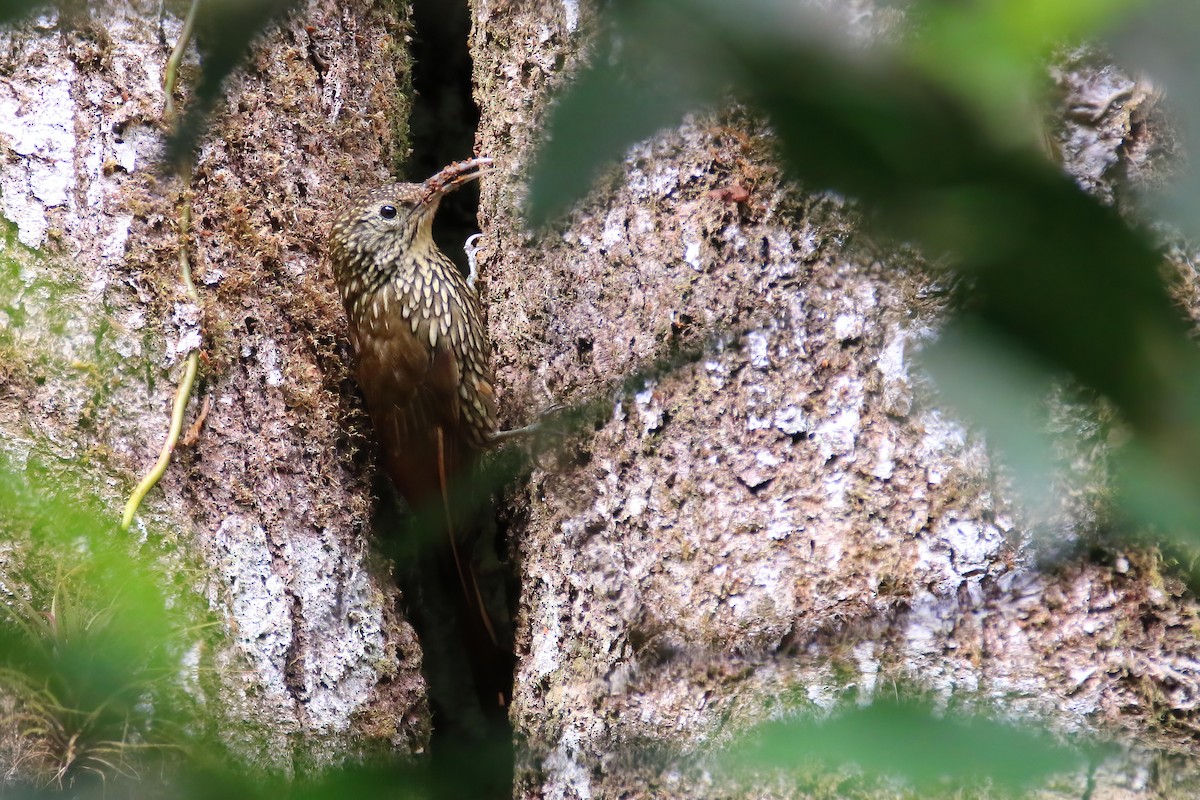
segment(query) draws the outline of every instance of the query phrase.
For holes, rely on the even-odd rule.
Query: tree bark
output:
[[[636,147],[568,221],[545,235],[526,232],[519,216],[527,171],[553,91],[565,85],[598,26],[595,3],[471,0],[481,150],[500,167],[482,186],[480,266],[505,422],[522,425],[550,402],[602,401],[611,412],[510,494],[502,509],[521,576],[519,666],[512,718],[524,746],[516,796],[562,798],[736,796],[695,759],[759,720],[873,698],[899,682],[1065,732],[1129,730],[1140,747],[1194,755],[1197,603],[1149,551],[1108,551],[1106,559],[1073,558],[1052,572],[1037,568],[1034,529],[994,467],[983,439],[940,406],[911,358],[936,334],[943,312],[917,255],[872,244],[851,200],[780,179],[769,129],[737,107],[701,112]],[[63,460],[117,512],[161,445],[180,362],[200,332],[206,361],[187,422],[210,404],[196,444],[180,449],[130,535],[193,582],[225,625],[190,654],[190,680],[219,717],[222,736],[243,759],[286,771],[339,760],[383,739],[402,753],[422,750],[430,727],[418,646],[386,569],[368,556],[372,443],[351,379],[345,330],[322,245],[330,217],[352,191],[387,179],[404,146],[408,75],[405,10],[313,0],[260,41],[204,142],[191,186],[195,225],[190,247],[203,300],[192,308],[177,287],[178,181],[159,174],[162,67],[181,24],[171,16],[152,26],[159,4],[130,2],[93,9],[90,24],[67,26],[49,15],[0,33],[0,211],[8,221],[0,333],[0,446],[18,465]],[[1108,164],[1135,157],[1129,101],[1069,130],[1059,145],[1085,185],[1103,196]],[[1102,523],[1105,430],[1093,428],[1053,533],[1062,542],[1087,542]],[[1157,788],[1138,772],[1160,751],[1136,750],[1097,775],[1101,790],[1149,797]],[[1093,63],[1067,64],[1063,91],[1101,98],[1113,87]]]
[[[324,230],[346,196],[366,183],[384,182],[403,149],[407,79],[405,7],[316,0],[268,31],[235,81],[202,144],[190,189],[194,223],[189,248],[202,302],[195,308],[180,289],[177,263],[180,181],[161,174],[163,68],[182,25],[160,3],[95,4],[86,20],[61,20],[51,13],[2,32],[0,192],[9,230],[5,287],[5,365],[0,407],[5,451],[19,462],[59,458],[77,466],[83,486],[105,497],[116,518],[129,491],[161,449],[182,359],[199,342],[204,364],[186,419],[200,434],[192,446],[181,446],[129,532],[176,574],[198,576],[182,593],[201,592],[223,624],[223,634],[198,643],[188,658],[189,678],[216,716],[214,727],[242,760],[289,772],[301,764],[329,763],[380,739],[405,752],[424,748],[429,726],[417,641],[396,607],[397,595],[387,570],[368,558],[371,446],[351,376],[345,326],[323,247]],[[181,93],[198,77],[194,54],[184,64]]]
[[[519,216],[526,169],[544,130],[549,97],[567,83],[597,21],[593,4],[475,1],[473,49],[482,119],[479,148],[499,163],[499,178],[485,185],[480,219],[487,238],[482,258],[503,407],[514,423],[548,402],[606,399],[610,414],[580,439],[567,462],[532,474],[513,536],[521,567],[520,659],[512,718],[528,747],[517,796],[561,798],[729,796],[736,791],[696,759],[753,723],[785,714],[820,713],[852,697],[864,703],[905,683],[941,699],[1072,732],[1129,730],[1140,745],[1193,754],[1196,601],[1150,551],[1109,551],[1104,559],[1070,558],[1049,573],[1036,566],[1041,533],[1062,545],[1094,541],[1101,522],[1106,431],[1082,411],[1063,406],[1061,423],[1087,426],[1050,531],[1038,531],[997,473],[984,440],[940,406],[912,359],[935,336],[943,314],[937,286],[914,253],[877,246],[863,231],[855,204],[833,194],[784,184],[773,159],[770,131],[735,107],[698,114],[630,150],[614,174],[554,230],[538,236],[525,231]],[[1085,129],[1063,130],[1061,146],[1088,135],[1096,148],[1085,158],[1081,138],[1066,148],[1082,184],[1098,191],[1098,160],[1120,161],[1137,102],[1109,107]],[[1147,756],[1140,750],[1098,772],[1100,792],[1142,785]],[[1062,87],[1098,103],[1118,77],[1088,81],[1095,64],[1075,63]],[[1089,776],[1078,774],[1065,791],[1082,793]],[[627,392],[619,387],[638,372],[647,376]],[[877,12],[861,24],[887,27]]]

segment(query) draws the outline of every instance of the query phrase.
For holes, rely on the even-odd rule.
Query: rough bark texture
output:
[[[1043,573],[1033,564],[1032,531],[996,476],[983,441],[937,406],[910,358],[935,333],[941,314],[915,256],[873,248],[846,199],[782,184],[763,125],[736,108],[700,114],[634,148],[614,176],[557,231],[534,237],[519,222],[525,172],[553,89],[562,86],[589,40],[596,8],[569,0],[472,0],[481,148],[501,169],[483,185],[481,265],[506,423],[523,423],[548,402],[602,398],[613,412],[512,498],[506,513],[522,580],[519,668],[512,718],[526,745],[517,796],[558,798],[737,796],[722,777],[691,768],[691,758],[762,718],[873,696],[904,680],[946,699],[1043,719],[1060,732],[1125,729],[1149,745],[1192,754],[1199,689],[1196,604],[1148,552],[1111,552]],[[386,179],[405,115],[404,9],[315,0],[262,40],[206,140],[193,181],[196,232],[192,250],[203,299],[197,310],[176,289],[177,184],[154,171],[161,133],[161,70],[180,23],[148,26],[159,5],[134,1],[94,10],[93,24],[69,27],[48,16],[0,33],[0,211],[10,223],[0,275],[0,428],[6,453],[23,463],[50,458],[73,464],[116,511],[161,444],[179,363],[202,329],[206,363],[189,422],[206,397],[212,406],[196,446],[180,451],[133,535],[189,576],[225,624],[225,643],[193,651],[191,681],[220,714],[228,743],[251,760],[284,769],[337,759],[375,739],[407,752],[422,748],[429,728],[417,646],[386,575],[367,569],[370,450],[348,372],[345,331],[321,247],[330,215],[352,189]],[[1123,92],[1125,77],[1081,55],[1062,67],[1063,107],[1094,106],[1055,134],[1065,160],[1085,187],[1111,200],[1116,172],[1136,173],[1160,152],[1144,114],[1148,92]],[[1087,542],[1101,524],[1107,431],[1084,412],[1063,411],[1062,426],[1082,431],[1054,537]],[[1139,755],[1101,770],[1093,797],[1146,797],[1160,789]],[[616,389],[632,372],[650,375],[629,393]],[[801,791],[783,783],[755,796],[796,796]],[[1072,776],[1064,789],[1081,795],[1085,776]]]
[[[217,646],[198,646],[189,658],[192,681],[218,715],[216,727],[242,758],[285,771],[342,757],[368,740],[382,740],[404,751],[422,748],[429,732],[419,651],[412,629],[397,615],[392,582],[368,569],[369,449],[349,372],[344,326],[322,244],[332,212],[362,183],[386,180],[405,119],[406,71],[404,7],[315,0],[263,37],[215,118],[195,168],[191,253],[203,307],[190,306],[178,285],[178,181],[158,172],[162,133],[162,71],[181,25],[156,3],[130,2],[95,6],[88,21],[42,17],[2,32],[0,204],[11,227],[3,283],[4,366],[0,413],[5,451],[21,459],[56,457],[83,465],[84,481],[108,499],[115,515],[137,477],[151,465],[165,437],[172,395],[184,355],[201,341],[204,368],[187,417],[190,426],[202,404],[211,406],[195,446],[180,449],[132,531],[182,574],[192,574],[228,634]],[[198,76],[193,55],[180,82],[184,92]]]
[[[686,766],[692,756],[758,719],[871,697],[898,682],[921,686],[950,703],[979,703],[1009,716],[1042,719],[1059,732],[1128,729],[1154,745],[1191,753],[1197,689],[1194,599],[1161,571],[1155,554],[1109,552],[1105,559],[1076,558],[1050,574],[1034,566],[1032,532],[998,480],[983,441],[938,406],[910,359],[936,331],[940,311],[911,255],[879,251],[860,233],[853,206],[835,196],[781,185],[766,130],[734,109],[698,115],[632,149],[611,186],[597,191],[561,228],[539,237],[524,232],[518,214],[525,168],[543,128],[549,93],[564,84],[594,21],[592,6],[553,2],[499,3],[475,0],[473,47],[482,120],[479,149],[500,164],[499,176],[484,185],[481,218],[487,241],[481,257],[504,409],[515,422],[546,402],[611,397],[612,415],[582,439],[573,462],[533,474],[514,541],[521,560],[520,662],[512,719],[529,746],[517,796],[554,798],[727,796],[731,789]],[[1061,85],[1098,109],[1061,133],[1082,184],[1111,198],[1114,167],[1132,156],[1128,94],[1103,105],[1117,74],[1098,75],[1096,64],[1077,63]],[[1062,424],[1083,432],[1051,534],[1060,542],[1089,541],[1097,529],[1107,431],[1087,414],[1064,409]],[[1148,796],[1152,791],[1135,759],[1099,773],[1095,797]],[[631,374],[695,346],[703,356],[648,378],[628,394],[614,389]],[[1086,777],[1068,779],[1065,791],[1081,793]]]

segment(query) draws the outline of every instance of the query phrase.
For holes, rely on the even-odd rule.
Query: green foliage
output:
[[[1122,64],[1153,79],[1154,85],[1168,92],[1171,119],[1181,130],[1189,151],[1193,149],[1200,129],[1200,82],[1195,79],[1200,73],[1200,49],[1195,46],[1200,16],[1200,6],[1191,0],[1159,0],[1147,4],[1142,13],[1111,31],[1110,44]],[[1181,153],[1177,162],[1172,164],[1173,175],[1169,186],[1159,187],[1151,198],[1155,217],[1169,222],[1194,238],[1200,231],[1200,168],[1195,159]]]
[[[1033,95],[1044,79],[1044,56],[1053,46],[1091,36],[1123,17],[1124,13],[1145,3],[1141,0],[999,0],[966,4],[945,0],[927,0],[914,6],[921,18],[920,33],[905,42],[902,57],[956,96],[956,100],[976,109],[985,118],[987,129],[996,137],[1013,136],[1031,141],[1039,126]]]
[[[140,545],[117,529],[116,520],[80,485],[74,466],[31,456],[21,465],[0,455],[0,626],[0,699],[13,701],[0,716],[0,754],[15,761],[3,763],[4,781],[18,780],[20,792],[4,784],[4,796],[35,796],[67,789],[75,797],[272,798],[283,794],[303,798],[339,797],[418,798],[492,796],[497,792],[490,783],[510,756],[511,741],[483,739],[446,758],[416,762],[405,754],[387,751],[367,763],[331,769],[313,767],[311,777],[288,779],[252,770],[209,734],[214,725],[200,698],[187,694],[184,683],[197,683],[184,656],[204,641],[197,597],[168,593],[181,587],[161,569],[150,545]]]
[[[0,23],[8,23],[20,20],[38,11],[54,5],[48,0],[0,0]]]
[[[1100,753],[1096,746],[1068,747],[1037,731],[996,722],[982,717],[960,717],[936,713],[931,706],[914,702],[878,701],[869,706],[842,712],[823,722],[792,720],[761,725],[724,755],[724,768],[753,782],[769,770],[791,770],[803,762],[841,764],[850,761],[870,774],[900,776],[923,793],[950,786],[984,786],[1007,792],[1026,789],[1056,773],[1076,771]]]
[[[538,225],[582,195],[601,166],[687,109],[720,102],[729,90],[768,117],[778,135],[780,156],[788,170],[812,187],[833,189],[861,199],[878,225],[942,255],[967,277],[965,308],[927,359],[960,408],[1009,432],[1029,427],[1028,409],[1050,378],[1069,375],[1113,401],[1135,433],[1126,485],[1176,486],[1167,505],[1127,497],[1125,508],[1145,522],[1174,526],[1200,523],[1200,357],[1160,275],[1161,256],[1146,237],[1078,188],[1036,148],[1037,80],[1050,45],[1064,36],[1092,34],[1137,2],[1076,3],[917,3],[912,8],[917,30],[903,46],[851,46],[817,15],[769,0],[739,5],[703,0],[619,3],[611,42],[568,89],[550,117],[551,134],[534,169],[528,215]],[[1024,468],[1044,462],[1045,445],[1028,436],[1008,445]],[[999,360],[1037,378],[975,381]],[[1027,485],[1048,485],[1044,470],[1025,474]]]
[[[20,473],[6,459],[0,466],[0,508],[5,509],[0,538],[5,545],[0,562],[0,688],[16,699],[16,710],[7,722],[14,725],[22,741],[16,748],[18,773],[38,783],[60,786],[135,773],[146,751],[168,748],[177,738],[169,709],[178,706],[183,696],[176,684],[180,665],[180,635],[186,622],[180,610],[171,611],[159,587],[167,583],[131,552],[128,544],[94,502],[80,501],[69,472],[45,469],[30,462]]]
[[[20,706],[15,718],[25,742],[15,766],[44,783],[70,787],[84,772],[102,778],[112,774],[133,774],[133,751],[148,740],[149,718],[137,706],[151,694],[159,677],[137,656],[142,648],[130,649],[117,630],[120,612],[115,604],[95,612],[70,596],[74,581],[83,579],[83,570],[61,577],[45,612],[19,597],[13,600],[0,631],[1,664],[0,683],[15,692]]]

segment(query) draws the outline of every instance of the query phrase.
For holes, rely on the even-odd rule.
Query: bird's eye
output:
[[[382,205],[379,210],[380,215],[385,219],[392,219],[396,217],[397,209],[391,205]]]

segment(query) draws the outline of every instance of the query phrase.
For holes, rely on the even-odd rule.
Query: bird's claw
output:
[[[519,438],[529,438],[535,441],[529,449],[534,464],[540,468],[544,468],[540,458],[541,454],[548,449],[543,443],[543,437],[565,438],[568,433],[567,428],[554,418],[570,408],[562,403],[553,403],[539,413],[536,421],[520,428],[496,432],[491,439],[494,444],[498,444]]]
[[[477,255],[479,248],[477,244],[478,240],[482,238],[483,233],[475,233],[467,238],[464,244],[464,250],[467,257],[469,268],[469,273],[467,279],[468,287],[474,289],[478,275]]]

